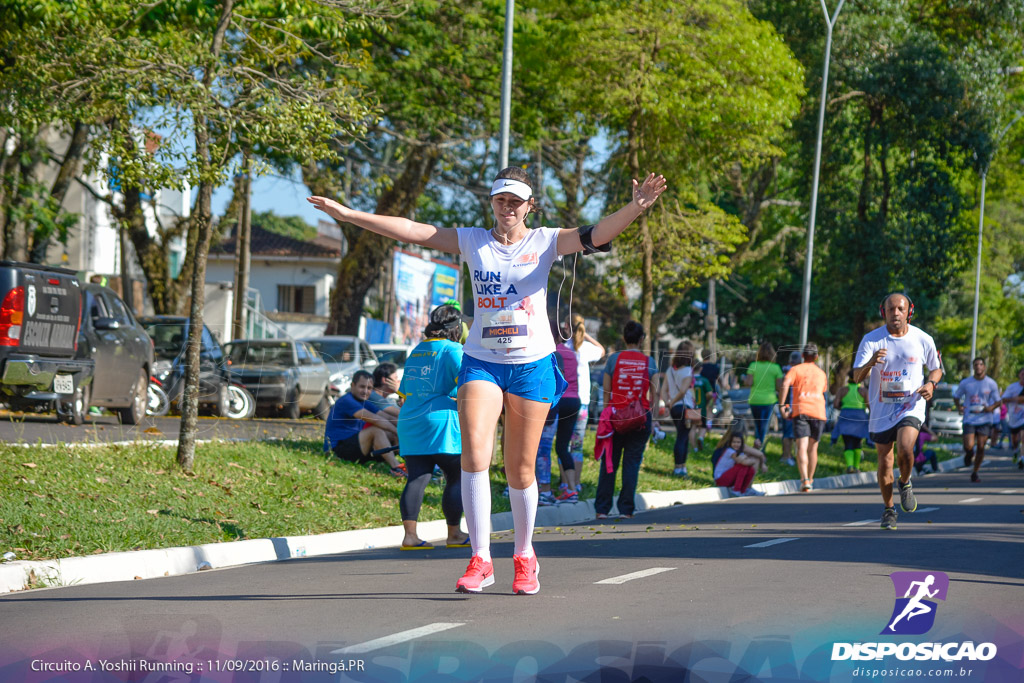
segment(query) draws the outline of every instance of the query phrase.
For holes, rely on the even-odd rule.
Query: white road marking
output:
[[[633,580],[643,578],[665,572],[670,571],[675,569],[675,567],[670,568],[662,567],[656,567],[595,582],[595,585],[602,584],[618,585]]]
[[[960,503],[970,503],[977,502],[983,500],[983,498],[981,497],[971,497],[973,498],[969,498],[958,501]]]
[[[918,513],[930,512],[935,511],[941,509],[938,507],[930,507],[922,509],[915,511]]]
[[[1005,490],[998,493],[1002,494],[1012,494],[1017,493],[1017,490]]]
[[[767,541],[755,544],[744,546],[746,548],[759,548],[766,547],[791,541],[798,540],[798,538],[794,537],[787,538],[780,538]]]
[[[466,624],[463,623],[454,623],[438,622],[362,643],[335,650],[330,653],[339,655],[352,654],[363,654],[394,645],[455,628]]]
[[[855,522],[842,525],[845,527],[850,527],[867,525],[877,521],[876,519],[869,519],[865,520],[862,520]]]

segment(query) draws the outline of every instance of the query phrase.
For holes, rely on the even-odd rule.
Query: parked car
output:
[[[83,303],[77,357],[93,359],[95,365],[93,381],[76,397],[70,421],[80,425],[91,405],[116,410],[124,424],[138,424],[146,414],[150,377],[154,364],[154,345],[145,328],[132,314],[119,296],[112,290],[102,285],[91,283],[82,286]]]
[[[139,317],[139,321],[153,340],[155,357],[153,373],[160,382],[172,405],[179,405],[184,387],[185,359],[185,348],[189,330],[189,318],[182,316],[159,315]],[[232,402],[228,375],[224,362],[224,351],[208,328],[204,324],[201,339],[199,387],[199,403],[201,409],[205,409],[217,416],[230,416]]]
[[[83,415],[84,399],[93,376],[94,360],[78,355],[79,338],[78,331],[82,307],[81,284],[75,272],[66,269],[9,261],[0,261],[0,389],[4,401],[15,410],[47,410],[56,406],[59,419],[71,419],[77,405],[79,418]]]
[[[941,383],[935,387],[927,418],[928,426],[938,434],[963,435],[963,416],[956,408],[953,398],[954,387],[946,383]]]
[[[413,345],[403,344],[388,344],[378,343],[369,345],[377,359],[378,363],[384,363],[389,362],[395,364],[398,368],[397,373],[400,382],[404,374],[404,366],[409,354],[413,350]]]
[[[360,369],[372,372],[378,363],[377,357],[367,342],[354,336],[338,335],[302,339],[318,352],[326,364],[329,371],[332,396],[336,397],[348,391],[353,374]]]
[[[258,408],[269,408],[291,419],[298,419],[303,412],[310,411],[320,419],[326,419],[330,406],[330,373],[326,364],[314,347],[302,341],[271,339],[234,340],[225,346],[228,368],[231,377],[240,381],[254,397]]]

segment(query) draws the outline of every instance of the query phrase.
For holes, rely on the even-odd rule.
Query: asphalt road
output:
[[[180,431],[180,416],[146,418],[136,426],[122,425],[116,415],[108,413],[92,416],[80,427],[57,422],[53,414],[28,414],[0,411],[0,441],[28,445],[40,443],[50,444],[84,442],[120,442],[125,441],[177,439]],[[310,438],[319,439],[323,437],[324,422],[310,417],[298,420],[263,418],[240,420],[200,416],[198,420],[198,439],[253,440],[272,438]]]
[[[415,680],[664,680],[713,681],[778,680],[853,681],[868,677],[856,667],[902,666],[904,673],[881,680],[1019,681],[1024,663],[1024,621],[1021,617],[1024,475],[1003,456],[984,469],[982,483],[972,485],[963,471],[917,478],[919,511],[901,515],[897,532],[879,530],[880,498],[875,487],[726,501],[652,511],[630,519],[538,530],[535,544],[541,567],[541,592],[535,596],[511,596],[511,533],[495,534],[492,544],[497,581],[481,595],[466,596],[452,591],[469,558],[469,549],[406,552],[384,549],[234,568],[155,580],[50,589],[0,596],[0,680],[52,680],[28,677],[33,662],[153,662],[193,667],[191,677],[159,678],[152,671],[60,680],[404,681]],[[999,653],[988,662],[831,661],[834,642],[993,642]],[[936,601],[934,626],[924,635],[879,636],[893,614],[895,591],[889,575],[897,571],[945,572],[951,581],[945,601]]]

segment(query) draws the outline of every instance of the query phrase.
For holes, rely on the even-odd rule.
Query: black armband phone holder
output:
[[[583,249],[583,254],[588,255],[597,252],[609,252],[611,248],[610,242],[599,246],[594,245],[592,238],[592,233],[595,227],[594,225],[588,225],[577,228]]]

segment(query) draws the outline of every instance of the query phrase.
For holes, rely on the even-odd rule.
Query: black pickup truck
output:
[[[9,261],[0,261],[0,391],[3,395],[0,399],[14,409],[32,409],[48,401],[56,405],[59,420],[79,421],[81,410],[75,411],[77,399],[85,393],[84,388],[93,380],[94,362],[91,358],[76,358],[82,305],[81,286],[76,273],[67,269]]]

